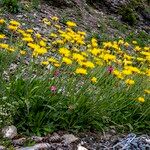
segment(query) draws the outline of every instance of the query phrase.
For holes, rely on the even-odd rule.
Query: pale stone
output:
[[[69,144],[78,140],[79,139],[72,134],[65,134],[61,137],[64,139],[64,142]]]
[[[6,148],[5,147],[0,145],[0,150],[5,150]]]
[[[80,145],[78,145],[78,149],[76,150],[88,150],[88,149]]]
[[[48,143],[41,143],[34,145],[34,146],[22,148],[16,149],[17,150],[49,150],[50,148],[50,144]]]
[[[6,138],[13,139],[16,135],[17,137],[17,128],[16,127],[12,125],[13,126],[4,127],[2,130],[3,137]]]

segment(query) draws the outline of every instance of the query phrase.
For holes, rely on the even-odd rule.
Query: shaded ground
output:
[[[149,36],[146,32],[150,31],[148,26],[133,27],[134,28],[120,22],[120,17],[107,13],[103,10],[98,10],[94,8],[82,3],[80,0],[76,0],[76,6],[72,8],[68,7],[56,8],[58,7],[50,6],[46,3],[42,3],[41,8],[37,10],[24,11],[18,14],[11,14],[4,11],[0,16],[9,19],[16,19],[21,21],[26,28],[33,28],[34,30],[43,34],[48,33],[47,29],[43,26],[42,19],[45,18],[49,18],[53,16],[57,16],[60,17],[60,21],[62,25],[68,20],[72,20],[78,23],[79,27],[80,28],[87,31],[90,36],[95,36],[99,38],[100,36],[100,40],[107,40],[116,38],[119,36],[124,37],[128,36],[133,33],[137,35],[142,33],[144,35],[140,38],[144,41],[141,42],[149,42]],[[113,146],[120,142],[124,138],[128,135],[123,135],[117,134],[115,130],[112,129],[111,131],[104,133],[80,133],[78,136],[77,134],[78,140],[74,142],[69,145],[65,145],[60,137],[63,136],[64,132],[58,132],[55,136],[57,135],[57,137],[54,137],[54,133],[53,135],[49,135],[41,139],[41,141],[36,142],[29,140],[22,145],[26,146],[33,145],[36,143],[44,143],[42,142],[50,143],[54,148],[52,149],[76,150],[78,145],[80,144],[90,150],[103,149],[112,149]],[[9,147],[12,145],[18,147],[22,146],[19,144],[15,144],[10,139],[10,141],[4,140],[4,144],[7,145],[6,142],[8,143]],[[15,140],[23,137],[24,136],[19,136]],[[3,142],[0,142],[0,145],[3,145]],[[53,141],[49,141],[49,139],[53,139]]]
[[[150,30],[149,25],[141,23],[142,24],[138,24],[134,27],[131,27],[127,24],[121,22],[121,16],[117,14],[115,14],[110,11],[107,10],[105,6],[100,7],[94,7],[90,5],[84,0],[82,1],[78,0],[74,0],[75,5],[68,4],[67,6],[65,5],[60,5],[58,6],[53,4],[46,3],[45,1],[41,2],[41,3],[40,7],[36,10],[33,9],[33,7],[29,8],[31,4],[23,1],[23,5],[27,7],[27,10],[23,10],[18,14],[11,14],[7,12],[2,12],[0,15],[9,18],[17,18],[17,19],[26,21],[28,23],[30,22],[39,26],[40,26],[39,21],[43,18],[47,17],[48,18],[52,16],[57,16],[59,17],[62,24],[64,24],[67,20],[71,20],[77,22],[79,26],[80,27],[85,30],[91,33],[95,33],[97,34],[105,32],[106,34],[108,33],[110,37],[116,36],[115,35],[115,34],[119,36],[124,36],[131,32],[132,31],[138,32],[142,30],[146,31],[148,33]],[[118,27],[115,27],[117,23]]]
[[[140,135],[140,136],[133,133],[127,134],[119,134],[113,129],[110,130],[104,133],[94,132],[87,132],[76,134],[77,135],[70,134],[66,132],[60,131],[56,133],[50,134],[44,137],[35,136],[29,137],[18,135],[11,140],[1,138],[0,145],[4,144],[6,148],[10,149],[23,150],[38,150],[42,149],[59,150],[120,150],[118,149],[127,150],[148,150],[150,147],[150,137],[147,135]],[[81,148],[86,148],[84,149],[79,149]]]

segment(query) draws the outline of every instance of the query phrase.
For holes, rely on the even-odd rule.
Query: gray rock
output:
[[[65,134],[61,137],[65,140],[63,140],[65,144],[66,143],[69,144],[78,140],[79,139],[72,134]]]
[[[23,15],[20,14],[20,15],[15,16],[18,18],[23,18]]]
[[[116,134],[116,130],[112,129],[110,131],[111,134]]]
[[[21,139],[17,139],[12,141],[13,143],[13,145],[20,145],[20,146],[24,144],[26,140],[26,138],[19,138]]]
[[[62,141],[62,137],[61,137],[56,133],[53,134],[53,135],[49,137],[49,142],[61,142]]]
[[[9,71],[13,71],[16,70],[16,69],[18,65],[14,63],[11,63],[10,68],[9,66]]]
[[[0,145],[0,150],[5,150],[6,148],[5,147]]]
[[[33,147],[24,147],[26,148],[21,148],[15,150],[35,150],[35,148]]]
[[[41,142],[43,139],[43,137],[33,136],[32,135],[31,140],[32,140],[36,142]]]
[[[78,145],[78,149],[76,150],[88,150],[88,149],[80,145]]]
[[[40,149],[46,150],[50,149],[51,145],[48,143],[39,143],[41,144],[37,144],[33,146],[29,147],[21,148],[15,150],[42,150]]]
[[[6,138],[13,139],[16,135],[17,137],[17,129],[13,124],[12,126],[8,126],[3,128],[2,131],[3,137]]]

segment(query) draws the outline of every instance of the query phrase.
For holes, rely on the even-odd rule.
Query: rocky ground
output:
[[[0,138],[0,150],[7,149],[30,150],[50,149],[51,150],[111,150],[115,150],[119,149],[126,150],[150,150],[150,135],[137,135],[132,133],[128,134],[118,134],[114,128],[112,128],[104,133],[86,132],[87,133],[74,134],[61,131],[51,134],[47,135],[44,137],[35,136],[29,137],[18,134],[16,127],[12,126],[11,127],[7,127],[2,130],[2,135]],[[43,3],[39,9],[37,10],[24,11],[17,14],[11,14],[7,12],[1,12],[0,17],[19,20],[24,24],[21,24],[27,28],[32,28],[36,31],[44,34],[48,33],[47,29],[42,23],[42,18],[49,18],[52,16],[56,16],[60,17],[60,21],[62,25],[68,20],[72,20],[78,22],[79,28],[91,33],[96,33],[101,34],[101,31],[107,32],[111,38],[115,36],[115,35],[123,37],[127,34],[132,30],[136,32],[140,30],[145,30],[143,31],[149,32],[149,28],[148,24],[142,24],[138,27],[136,26],[133,30],[131,27],[123,24],[119,26],[124,27],[125,33],[119,32],[116,28],[112,28],[109,23],[108,19],[112,18],[112,15],[110,13],[106,13],[102,10],[95,9],[84,3],[79,0],[74,0],[75,4],[70,2],[70,4],[66,3],[59,8],[55,5],[48,5],[47,3]],[[115,14],[113,16],[113,20],[119,21],[120,17]],[[112,6],[113,7],[117,6],[114,2]],[[108,0],[108,4],[111,2]],[[117,27],[120,25],[117,23]]]
[[[36,136],[26,137],[28,136],[19,135],[19,133],[17,133],[17,128],[14,126],[9,126],[2,129],[2,137],[0,141],[0,150],[10,149],[19,150],[121,150],[149,150],[150,148],[150,136],[146,135],[140,135],[140,136],[133,133],[127,134],[117,134],[116,130],[113,127],[108,131],[102,134],[103,133],[93,132],[89,132],[76,134],[60,131],[56,133],[50,134],[47,135],[42,137]],[[7,142],[7,146],[3,146],[2,144],[6,144],[6,140],[7,141],[9,140],[9,145],[8,142]]]
[[[44,17],[49,18],[52,16],[58,16],[62,25],[68,20],[71,20],[77,22],[79,27],[88,32],[95,34],[101,34],[101,32],[105,32],[109,34],[110,37],[114,37],[114,35],[123,37],[132,31],[138,32],[142,30],[143,31],[148,33],[150,32],[150,28],[149,26],[150,22],[149,17],[150,19],[149,13],[146,13],[146,17],[141,16],[143,15],[138,14],[138,21],[133,28],[126,23],[121,21],[122,16],[117,13],[116,13],[120,6],[127,4],[129,4],[127,0],[122,1],[110,0],[105,0],[105,2],[101,7],[101,4],[97,3],[97,1],[91,5],[92,0],[91,1],[87,0],[79,1],[81,0],[71,0],[67,2],[68,1],[62,0],[58,0],[54,3],[48,3],[44,1],[40,4],[38,8],[34,9],[29,5],[32,5],[26,2],[27,1],[22,1],[22,5],[26,7],[23,9],[17,14],[12,14],[1,10],[0,15],[0,17],[3,17],[11,19],[16,19],[28,24],[31,23],[33,27],[36,25],[36,31],[38,28],[41,29],[41,22],[40,22]],[[117,28],[112,25],[112,22],[117,22],[115,23],[119,25]],[[120,31],[118,33],[118,30],[125,30],[124,34]]]

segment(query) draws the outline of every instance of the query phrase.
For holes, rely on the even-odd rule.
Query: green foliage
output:
[[[126,40],[129,42],[134,40],[138,41],[139,45],[141,46],[145,46],[149,44],[150,35],[147,33],[143,31],[140,32],[136,34],[133,33],[135,32],[131,32],[126,36]]]
[[[132,26],[136,24],[137,22],[137,15],[135,11],[128,7],[123,7],[120,12],[122,16],[122,20],[126,22],[128,22],[128,24],[132,25]]]
[[[13,13],[15,13],[19,12],[19,0],[2,0],[2,6],[3,6],[9,11]]]
[[[32,3],[32,7],[36,9],[38,9],[40,5],[40,0],[32,0],[31,3]]]
[[[132,34],[128,37],[127,41],[118,39],[111,42],[108,35],[99,34],[96,32],[85,38],[86,47],[78,44],[78,48],[75,52],[71,49],[75,44],[69,43],[70,39],[62,46],[59,47],[67,46],[72,50],[69,54],[78,52],[78,49],[85,53],[77,57],[81,57],[87,53],[88,56],[87,61],[93,61],[95,66],[91,69],[87,67],[88,73],[83,75],[76,73],[76,68],[79,67],[76,60],[71,65],[67,65],[60,59],[63,59],[60,54],[60,50],[57,44],[50,48],[46,46],[46,48],[50,51],[43,56],[42,55],[41,39],[34,38],[39,42],[34,45],[35,49],[33,52],[27,45],[28,45],[20,35],[16,41],[16,36],[13,31],[5,29],[10,34],[6,34],[7,38],[2,39],[2,43],[9,42],[8,47],[1,44],[0,55],[0,127],[5,125],[12,124],[16,125],[19,131],[28,134],[36,134],[38,135],[50,133],[59,130],[67,130],[75,132],[86,130],[102,130],[111,125],[117,126],[120,130],[149,131],[150,127],[148,126],[150,118],[150,102],[149,100],[150,96],[145,94],[144,90],[149,88],[147,73],[148,58],[143,57],[147,62],[138,63],[136,57],[142,57],[140,52],[134,51],[134,49],[138,49],[138,42],[136,45],[130,44],[134,39],[143,41],[146,37],[148,40],[148,35],[142,32],[136,36]],[[90,43],[95,38],[97,46],[91,49],[101,49],[103,53],[97,57],[99,58],[104,58],[98,61],[98,66],[93,60],[93,56],[88,49]],[[133,63],[135,71],[121,79],[120,78],[124,77],[121,72],[127,62]],[[60,58],[59,62],[60,66],[55,66],[52,62],[47,64],[42,64],[43,60],[47,60],[51,56]],[[107,70],[112,65],[114,69],[118,70],[118,75],[122,75],[122,77],[118,76],[118,78],[112,73]],[[129,85],[125,82],[127,78],[134,79],[132,80],[137,84]],[[67,27],[66,30],[65,35],[69,35],[68,31],[71,30],[71,35],[76,32]],[[140,103],[137,98],[141,96],[144,96],[144,101]],[[110,44],[116,48],[117,46],[117,50],[111,47],[104,47],[104,44]],[[126,57],[130,60],[131,56],[135,56],[133,62],[127,61]],[[17,68],[10,69],[10,65],[17,64]],[[115,57],[115,60],[109,62],[108,58]],[[52,36],[46,44],[52,43]],[[14,52],[10,51],[10,47],[14,47]],[[92,81],[93,77],[97,77],[95,82]],[[25,52],[25,55],[21,53],[22,48]],[[51,89],[54,85],[56,89],[54,91]],[[59,75],[55,75],[56,71],[59,71]],[[49,28],[54,27],[53,22]],[[38,52],[39,52],[39,55],[33,55]],[[80,34],[86,34],[80,31]],[[70,22],[72,26],[74,22]],[[129,46],[125,46],[125,42]],[[129,48],[133,48],[133,50],[127,49]],[[72,55],[69,59],[73,59]],[[136,73],[137,69],[140,73]],[[2,25],[5,26],[5,21]],[[130,50],[130,53],[125,52]],[[53,33],[51,30],[49,34]],[[142,46],[140,50],[144,49]],[[2,34],[4,30],[1,30]],[[77,32],[75,38],[78,35]],[[9,79],[5,78],[8,76]]]
[[[84,77],[78,77],[78,75],[76,79],[65,74],[61,73],[61,77],[55,79],[53,76],[55,69],[48,72],[43,68],[36,68],[33,64],[29,66],[28,70],[24,70],[23,59],[20,63],[19,68],[11,75],[10,73],[10,79],[9,83],[5,81],[1,82],[3,85],[3,92],[1,88],[1,97],[5,97],[5,99],[1,99],[1,106],[5,104],[6,107],[9,108],[7,111],[11,116],[12,121],[17,127],[19,131],[28,134],[34,133],[38,135],[45,134],[59,130],[79,131],[88,129],[89,130],[95,129],[99,130],[103,130],[105,126],[114,125],[118,126],[123,125],[123,128],[129,129],[134,128],[134,130],[139,128],[149,130],[146,123],[149,119],[149,112],[147,110],[149,103],[143,104],[143,107],[135,102],[130,100],[130,95],[132,95],[135,91],[140,93],[144,87],[136,86],[127,92],[123,85],[118,87],[116,84],[116,89],[113,88],[114,86],[119,80],[105,74],[105,68],[99,67],[97,74],[99,76],[104,76],[103,78],[99,78],[96,88],[89,83],[88,82],[81,86],[79,91],[77,92],[76,85],[80,79],[84,81]],[[7,55],[3,55],[3,59],[8,60],[3,62],[3,64],[7,63],[9,64],[12,62]],[[56,85],[58,89],[63,89],[54,93],[49,88],[54,85]],[[137,77],[136,82],[142,82]],[[23,76],[26,72],[29,76]],[[65,84],[65,91],[63,91],[64,86]],[[33,73],[36,74],[36,76],[33,76]],[[69,95],[66,93],[70,93]],[[97,93],[96,95],[93,93]]]

